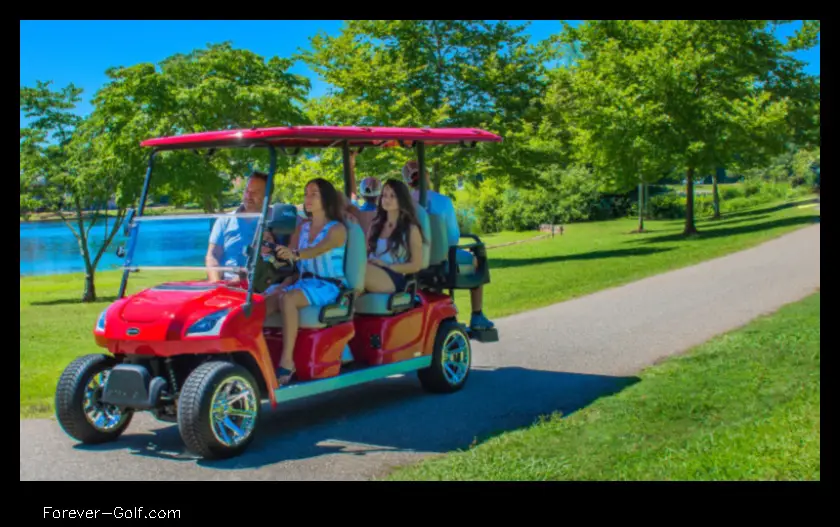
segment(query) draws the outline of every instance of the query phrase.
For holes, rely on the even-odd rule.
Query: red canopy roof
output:
[[[408,142],[421,141],[428,145],[453,144],[479,142],[502,142],[502,137],[480,129],[430,128],[406,128],[319,126],[288,126],[269,128],[214,131],[151,139],[141,142],[142,146],[166,150],[207,148],[212,147],[244,147],[270,144],[279,147],[339,147],[346,139],[351,147],[367,146],[378,147],[396,146],[399,141]]]

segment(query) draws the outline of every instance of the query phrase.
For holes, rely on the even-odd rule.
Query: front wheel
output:
[[[180,433],[187,447],[200,456],[210,459],[220,459],[232,457],[241,453],[253,439],[259,418],[260,398],[256,381],[246,368],[233,363],[218,361],[211,361],[200,365],[186,378],[178,403],[178,421]]]
[[[56,388],[55,403],[57,422],[68,435],[85,444],[97,444],[116,440],[125,430],[133,417],[133,411],[102,403],[101,398],[110,370],[116,363],[116,359],[100,354],[80,356],[70,363],[60,377]]]
[[[460,390],[467,381],[471,365],[471,344],[468,336],[463,327],[454,320],[446,320],[439,327],[436,335],[431,367],[418,371],[418,377],[424,389],[433,393],[451,393]]]

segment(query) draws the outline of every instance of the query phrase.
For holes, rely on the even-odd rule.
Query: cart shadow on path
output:
[[[639,381],[637,377],[623,377],[536,370],[517,367],[485,368],[473,367],[463,391],[446,395],[429,394],[423,391],[415,375],[387,379],[337,392],[286,403],[273,411],[265,404],[255,439],[243,454],[232,459],[212,461],[199,460],[186,450],[175,424],[156,423],[150,432],[132,432],[131,426],[118,441],[104,445],[75,447],[86,450],[127,450],[136,455],[195,462],[204,467],[231,470],[252,469],[286,461],[301,460],[329,454],[364,455],[376,452],[441,453],[466,448],[500,433],[532,425],[542,417],[558,412],[565,417],[589,405],[598,398],[614,394]]]

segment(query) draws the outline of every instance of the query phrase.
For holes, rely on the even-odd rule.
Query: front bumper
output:
[[[123,408],[129,408],[142,410],[153,409],[159,405],[167,387],[167,381],[161,376],[152,377],[148,369],[142,365],[130,364],[120,364],[111,369],[101,398],[101,402]]]

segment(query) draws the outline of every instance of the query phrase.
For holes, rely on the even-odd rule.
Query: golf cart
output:
[[[96,343],[109,353],[82,356],[72,362],[59,378],[56,394],[56,418],[67,434],[81,442],[91,444],[116,440],[126,429],[135,411],[148,411],[161,421],[176,422],[187,448],[205,458],[224,458],[240,454],[252,440],[260,417],[260,404],[266,399],[274,409],[280,403],[415,371],[423,388],[432,393],[451,393],[464,387],[471,365],[471,340],[497,341],[495,330],[472,333],[458,321],[453,290],[473,288],[490,282],[485,248],[479,237],[467,235],[473,241],[457,247],[475,256],[466,260],[448,243],[443,218],[427,212],[426,178],[420,178],[418,215],[425,237],[422,271],[409,277],[406,288],[391,294],[366,293],[363,289],[367,257],[363,231],[357,223],[348,220],[345,271],[349,285],[332,305],[301,308],[294,356],[296,379],[278,388],[275,372],[282,351],[283,323],[280,312],[267,317],[263,292],[269,281],[279,281],[295,271],[289,262],[266,262],[260,255],[264,229],[271,227],[275,235],[289,239],[298,221],[294,205],[271,202],[278,152],[296,154],[303,148],[342,148],[345,195],[351,196],[351,149],[395,147],[415,149],[421,175],[425,170],[426,145],[473,147],[479,142],[501,142],[501,137],[482,130],[289,126],[264,129],[232,130],[150,139],[141,144],[152,149],[138,208],[126,218],[127,247],[118,298],[101,314],[93,330]],[[217,267],[245,277],[241,282],[180,281],[164,283],[126,296],[128,275],[146,269],[171,267],[137,265],[139,235],[145,222],[178,221],[185,216],[143,216],[156,154],[161,151],[256,147],[269,150],[266,196],[259,214],[238,213],[235,217],[258,222],[248,249],[246,267]],[[197,217],[233,217],[229,214],[206,214]],[[207,267],[195,266],[192,271],[207,271]]]

